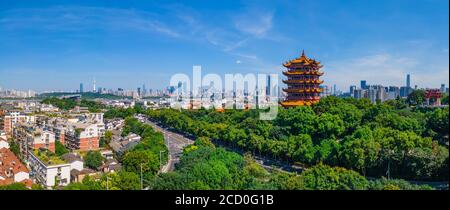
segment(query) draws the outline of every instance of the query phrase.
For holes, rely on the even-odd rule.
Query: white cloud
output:
[[[144,32],[155,32],[172,37],[178,37],[181,35],[170,27],[159,21],[156,15],[148,12],[126,9],[117,9],[97,7],[79,7],[60,6],[42,9],[38,8],[16,9],[5,12],[3,17],[0,22],[0,27],[8,29],[37,29],[55,31],[82,31],[90,28],[94,28],[106,30],[136,30]]]
[[[273,13],[271,12],[252,11],[250,12],[246,12],[245,14],[239,15],[235,18],[235,25],[236,29],[246,34],[248,34],[254,37],[259,38],[265,37],[267,33],[272,27]]]
[[[271,12],[264,12],[253,10],[255,11],[246,11],[240,14],[231,17],[234,25],[230,28],[226,25],[216,25],[213,27],[203,24],[198,20],[188,15],[184,14],[178,16],[188,24],[196,27],[194,28],[202,28],[194,31],[204,31],[203,35],[208,42],[213,45],[221,48],[221,50],[227,53],[248,59],[257,59],[256,55],[247,55],[237,52],[242,48],[248,44],[250,40],[256,38],[258,39],[267,37],[267,34],[272,27],[273,13]]]
[[[216,29],[211,29],[207,31],[205,35],[205,39],[211,44],[218,47],[223,51],[230,54],[236,54],[232,52],[242,47],[247,43],[249,39],[248,38],[244,38],[240,35],[223,29],[221,28],[214,28]]]
[[[248,39],[244,39],[239,41],[238,41],[230,44],[226,46],[225,45],[224,51],[228,52],[241,47],[242,46],[246,43]]]
[[[144,33],[157,33],[173,38],[181,39],[192,42],[205,43],[212,45],[219,50],[225,53],[233,56],[242,63],[260,67],[261,66],[268,66],[264,62],[258,59],[257,52],[252,51],[249,45],[256,39],[274,40],[273,36],[268,34],[273,26],[273,21],[274,13],[265,11],[247,10],[237,14],[230,14],[225,16],[232,21],[225,21],[222,23],[211,25],[211,21],[201,13],[182,5],[175,7],[168,7],[164,18],[162,15],[135,9],[118,9],[98,7],[78,7],[68,6],[60,7],[20,9],[10,10],[0,15],[0,28],[9,29],[34,29],[54,31],[69,31],[71,37],[83,37],[87,35],[92,35],[91,28],[114,32],[127,32],[132,31]]]
[[[252,60],[256,60],[259,58],[255,55],[248,54],[238,53],[232,53],[232,55],[238,56],[243,58]]]

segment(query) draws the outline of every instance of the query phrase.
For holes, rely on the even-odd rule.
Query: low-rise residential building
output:
[[[8,139],[5,132],[2,130],[0,130],[0,139],[8,140],[6,139]]]
[[[4,148],[9,149],[9,144],[6,139],[4,139],[0,137],[0,149]]]
[[[69,153],[61,156],[61,159],[70,164],[71,166],[71,170],[75,170],[82,171],[84,168],[84,162],[82,158],[77,154],[73,153]]]
[[[20,123],[14,131],[14,137],[17,142],[19,142],[21,148],[21,152],[25,157],[30,149],[31,150],[42,148],[46,149],[50,151],[55,152],[55,134],[52,132],[41,127],[36,126],[35,124],[25,123]]]
[[[118,135],[113,135],[113,139],[111,141],[109,145],[113,151],[120,155],[120,154],[124,154],[127,151],[133,148],[141,141],[141,137],[139,135],[132,133],[131,133],[124,137],[122,137]]]
[[[29,101],[23,100],[25,101],[16,101],[15,104],[15,108],[22,110],[25,113],[31,113],[35,111],[36,111],[36,109],[37,103],[34,101]]]
[[[109,150],[104,150],[100,152],[101,154],[106,160],[113,159],[114,157],[113,151]]]
[[[31,177],[35,182],[40,184],[49,189],[55,186],[67,186],[70,182],[70,178],[71,164],[70,164],[59,158],[55,155],[50,153],[44,149],[37,149],[39,150],[28,151],[28,165],[31,171],[30,173]]]
[[[81,123],[71,123],[65,132],[64,142],[67,147],[72,150],[86,151],[95,150],[99,149],[99,140],[100,136],[97,124]]]
[[[99,169],[99,171],[101,171],[105,173],[116,172],[121,170],[121,165],[117,160],[113,159],[109,159],[105,161]]]
[[[87,120],[87,122],[92,123],[97,125],[97,129],[98,129],[99,136],[104,136],[104,135],[106,131],[106,126],[104,122],[104,113],[88,113],[90,114],[86,114]]]
[[[100,173],[91,169],[86,168],[80,171],[76,170],[77,169],[72,169],[71,172],[71,182],[79,182],[83,181],[83,179],[87,176],[92,176],[97,175]]]
[[[114,101],[110,101],[106,102],[106,105],[111,106],[117,108],[125,108],[125,109],[127,108],[134,107],[135,103],[133,100],[112,100]]]
[[[55,141],[58,141],[64,145],[65,145],[65,129],[62,127],[56,127],[51,130],[54,132],[55,136]]]
[[[41,104],[39,108],[39,111],[42,112],[58,112],[59,110],[59,108],[54,106],[50,104]]]
[[[105,126],[107,130],[120,130],[124,125],[125,120],[121,119],[115,119],[111,120],[108,120]]]
[[[20,182],[24,183],[27,187],[31,187],[32,182],[31,181],[29,176],[29,172],[26,166],[23,164],[21,162],[13,152],[6,148],[0,148],[0,185],[8,185],[16,182]]]
[[[0,130],[3,130],[6,134],[7,137],[11,137],[13,133],[13,130],[17,124],[22,123],[34,123],[36,118],[32,115],[27,115],[24,113],[17,111],[8,111],[10,112],[3,111],[1,114],[0,118],[2,119],[1,121]]]
[[[61,118],[57,117],[49,118],[43,118],[40,124],[45,125],[46,129],[52,131],[55,135],[55,139],[60,142],[64,144],[68,149],[73,150],[86,151],[93,150],[97,150],[99,147],[99,141],[100,137],[104,135],[105,129],[105,125],[103,121],[103,113],[88,113],[84,114],[72,114],[67,118]]]
[[[67,125],[67,121],[57,117],[50,118],[46,116],[40,116],[37,118],[37,122],[38,126],[46,127],[44,128],[47,130],[52,131],[55,135],[55,141],[60,141],[63,145],[65,142],[65,132]]]
[[[77,113],[89,113],[89,109],[88,107],[84,107],[76,106],[71,110],[68,112]]]
[[[84,162],[82,158],[82,157],[75,153],[69,153],[61,156],[61,158],[65,161],[70,164],[71,168],[70,173],[70,178],[71,182],[81,182],[85,176],[87,176],[97,174],[97,172],[93,170],[86,168],[84,168]]]

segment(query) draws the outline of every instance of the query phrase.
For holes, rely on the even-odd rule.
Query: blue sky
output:
[[[12,89],[59,90],[76,90],[82,81],[86,89],[91,89],[93,77],[101,87],[134,89],[144,83],[151,88],[162,88],[168,86],[170,77],[177,73],[191,74],[193,65],[201,65],[204,73],[282,73],[282,63],[299,55],[303,48],[308,56],[318,59],[324,64],[326,85],[336,84],[339,89],[347,90],[349,85],[358,84],[360,79],[366,79],[369,84],[404,85],[406,74],[411,73],[412,84],[421,87],[439,87],[440,83],[449,84],[449,21],[448,0],[288,0],[268,1],[260,0],[230,1],[220,0],[158,1],[116,0],[54,1],[42,0],[38,1],[0,0],[0,87]]]

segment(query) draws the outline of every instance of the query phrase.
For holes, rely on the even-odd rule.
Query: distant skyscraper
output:
[[[357,85],[352,85],[351,87],[350,85],[350,90],[349,91],[351,92],[349,92],[352,97],[357,87],[355,86]]]
[[[406,85],[406,87],[410,88],[411,87],[410,78],[410,74],[407,74]]]
[[[357,99],[359,99],[363,98],[365,93],[367,90],[360,89],[356,89],[354,92],[353,97]]]
[[[141,94],[141,88],[139,87],[138,86],[137,91],[138,96],[141,96],[142,92]]]
[[[269,74],[267,77],[267,82],[266,95],[269,96],[270,96],[271,92],[271,77]]]
[[[84,88],[83,83],[80,83],[79,90],[80,93],[83,93],[84,92]]]
[[[361,86],[360,84],[361,88],[362,89],[366,89],[367,87],[367,85],[366,80],[361,80],[361,84],[360,82]]]
[[[143,84],[142,89],[142,97],[145,97],[147,94],[147,90],[145,84]]]
[[[169,93],[169,94],[173,94],[175,92],[176,88],[173,86],[169,86],[167,89]],[[152,92],[152,91],[153,90],[149,91]],[[181,88],[180,86],[179,88]]]
[[[333,94],[335,97],[337,92],[336,88],[336,84],[334,84],[333,87]]]
[[[413,88],[410,88],[403,86],[401,87],[400,88],[400,97],[406,97],[411,93],[412,89]]]
[[[177,87],[177,93],[178,95],[182,95],[184,91],[182,88],[183,88],[183,83],[180,81],[179,80]]]
[[[187,95],[191,95],[192,93],[192,92],[189,88],[189,91],[187,87],[187,82],[183,82],[181,88],[182,86],[182,93],[185,93]],[[181,83],[177,84],[180,85],[180,84]]]
[[[446,89],[445,84],[441,84],[441,85],[440,89],[441,93],[445,93],[446,91]]]
[[[387,93],[388,95],[388,99],[392,99],[390,100],[397,99],[400,95],[400,88],[396,86],[389,86]]]

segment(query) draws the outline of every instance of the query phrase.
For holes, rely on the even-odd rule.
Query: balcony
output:
[[[289,93],[321,93],[323,90],[320,88],[298,88],[294,89],[288,88],[283,88],[283,91]]]
[[[283,80],[283,83],[288,84],[321,84],[325,81],[322,80],[314,79],[292,79],[288,80]]]

